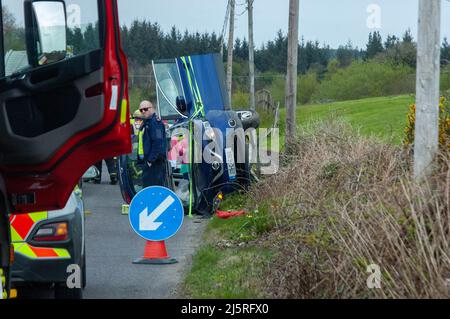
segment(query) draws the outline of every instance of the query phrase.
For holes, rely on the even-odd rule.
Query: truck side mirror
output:
[[[186,101],[184,97],[185,96],[178,96],[176,99],[176,106],[179,112],[184,115],[187,113],[187,108]]]
[[[26,30],[28,55],[30,63],[34,66],[41,66],[57,62],[66,58],[67,44],[67,28],[66,9],[64,1],[57,0],[49,1],[28,1],[24,2],[25,10]]]

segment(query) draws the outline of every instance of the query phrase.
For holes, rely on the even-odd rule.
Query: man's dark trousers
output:
[[[151,169],[148,165],[144,165],[143,176],[143,184],[144,188],[155,186],[168,186],[166,181],[167,177],[167,162],[164,160],[157,160],[152,164]]]
[[[115,158],[111,158],[109,159],[105,159],[105,163],[106,163],[111,182],[113,183],[117,183],[117,177],[118,179],[117,172],[117,165],[116,160]],[[102,171],[102,161],[101,161],[96,164],[95,165],[99,171],[100,173],[99,178],[95,181],[99,183],[101,181]]]

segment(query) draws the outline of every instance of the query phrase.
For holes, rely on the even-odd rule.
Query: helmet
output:
[[[134,112],[133,117],[135,119],[144,119],[143,115],[142,114],[139,110],[138,110]]]

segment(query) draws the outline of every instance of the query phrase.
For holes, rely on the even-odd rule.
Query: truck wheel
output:
[[[55,285],[55,299],[64,300],[74,300],[83,299],[83,294],[82,289],[76,289],[78,288],[71,289],[67,287],[66,283],[58,283],[56,284]]]
[[[85,258],[86,254],[84,254],[81,267],[81,288],[74,288],[72,289],[68,287],[66,282],[62,283],[55,283],[55,299],[70,300],[74,300],[83,299],[83,289],[85,288],[86,284],[86,260]]]
[[[82,287],[83,289],[86,288],[87,282],[86,265],[86,250],[84,250],[83,261],[82,270],[81,268],[82,274]]]

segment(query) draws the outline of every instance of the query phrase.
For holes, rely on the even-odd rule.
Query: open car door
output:
[[[60,209],[64,207],[78,180],[89,167],[98,161],[131,151],[127,85],[127,65],[125,56],[121,49],[117,4],[117,0],[0,0],[0,119],[0,245],[5,245],[6,231],[4,224],[6,213],[22,213]],[[8,258],[3,248],[0,253],[0,263],[4,268]]]

